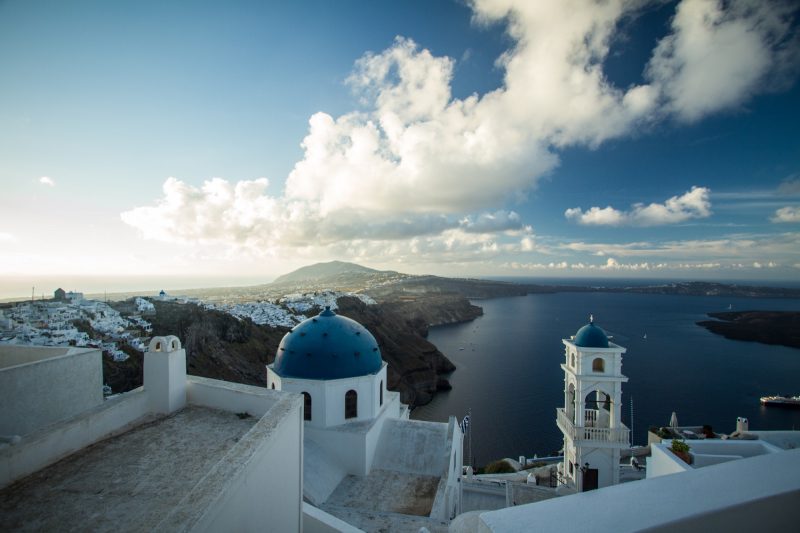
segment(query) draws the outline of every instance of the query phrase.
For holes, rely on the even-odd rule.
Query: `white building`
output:
[[[269,388],[300,393],[304,399],[304,498],[334,515],[367,529],[378,528],[381,522],[391,523],[392,515],[409,515],[409,523],[428,527],[445,523],[459,513],[461,500],[462,434],[453,416],[447,424],[408,420],[408,407],[400,402],[399,393],[387,390],[387,364],[382,361],[377,342],[370,332],[353,320],[338,315],[328,307],[317,316],[304,321],[287,333],[280,344],[274,364],[267,366],[267,384]]]
[[[697,433],[683,428],[675,428],[675,432],[689,437],[680,440],[690,448],[683,459],[671,451],[672,439],[665,439],[661,442],[651,444],[651,454],[647,462],[647,479],[654,478],[669,474],[693,471],[714,465],[763,455],[779,453],[785,450],[800,447],[800,431],[750,431],[747,418],[738,417],[736,431],[730,435],[721,435],[721,438],[698,438]]]
[[[65,296],[66,299],[74,303],[84,300],[84,295],[82,292],[68,291]]]
[[[565,346],[565,363],[561,365],[565,375],[565,407],[557,409],[557,423],[564,436],[564,460],[559,469],[560,476],[566,485],[579,492],[619,484],[620,451],[630,445],[629,430],[621,421],[621,404],[622,384],[629,379],[622,374],[622,356],[626,349],[610,341],[602,329],[595,325],[590,316],[590,322],[578,330],[575,336],[562,341]]]
[[[144,359],[144,387],[103,401],[100,350],[0,346],[0,530],[187,531],[301,531],[304,519],[302,495],[302,398],[297,395],[186,375],[185,353],[176,337],[155,337]],[[317,515],[307,518],[311,524],[326,524]]]

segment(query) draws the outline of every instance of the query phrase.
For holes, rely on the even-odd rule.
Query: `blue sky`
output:
[[[5,284],[28,288],[44,279],[115,278],[181,278],[185,284],[260,282],[310,262],[337,259],[408,272],[450,275],[587,276],[718,279],[797,279],[800,272],[800,113],[798,10],[795,3],[691,0],[676,2],[529,2],[505,0],[466,2],[48,2],[0,1],[0,274]]]

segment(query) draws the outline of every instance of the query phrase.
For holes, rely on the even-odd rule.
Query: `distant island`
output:
[[[735,312],[725,312],[709,313],[708,316],[717,319],[696,322],[701,326],[716,334],[722,335],[729,339],[746,341],[800,348],[800,312],[788,311],[739,311]]]

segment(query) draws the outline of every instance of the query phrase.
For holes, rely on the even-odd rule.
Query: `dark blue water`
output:
[[[548,455],[562,447],[562,438],[555,422],[556,407],[563,407],[563,372],[559,365],[564,361],[564,347],[561,340],[575,334],[593,312],[597,324],[613,336],[613,341],[627,348],[623,361],[623,372],[630,380],[623,387],[623,422],[631,427],[630,403],[633,398],[633,432],[635,444],[645,444],[648,425],[667,425],[673,410],[682,425],[712,425],[717,432],[733,432],[737,415],[749,417],[751,429],[800,429],[800,411],[760,407],[758,397],[770,394],[800,394],[800,349],[729,340],[694,324],[710,312],[732,310],[800,310],[800,300],[596,293],[557,293],[474,301],[484,309],[484,316],[468,323],[432,328],[428,338],[458,366],[450,377],[453,390],[438,394],[430,404],[413,410],[412,419],[446,421],[449,415],[461,417],[472,409],[472,441],[474,461],[478,466],[501,457]]]

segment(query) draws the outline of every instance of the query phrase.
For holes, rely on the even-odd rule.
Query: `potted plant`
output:
[[[690,448],[688,444],[684,441],[679,439],[674,439],[671,444],[670,451],[675,455],[681,459],[688,464],[691,464],[691,456],[689,453]]]

